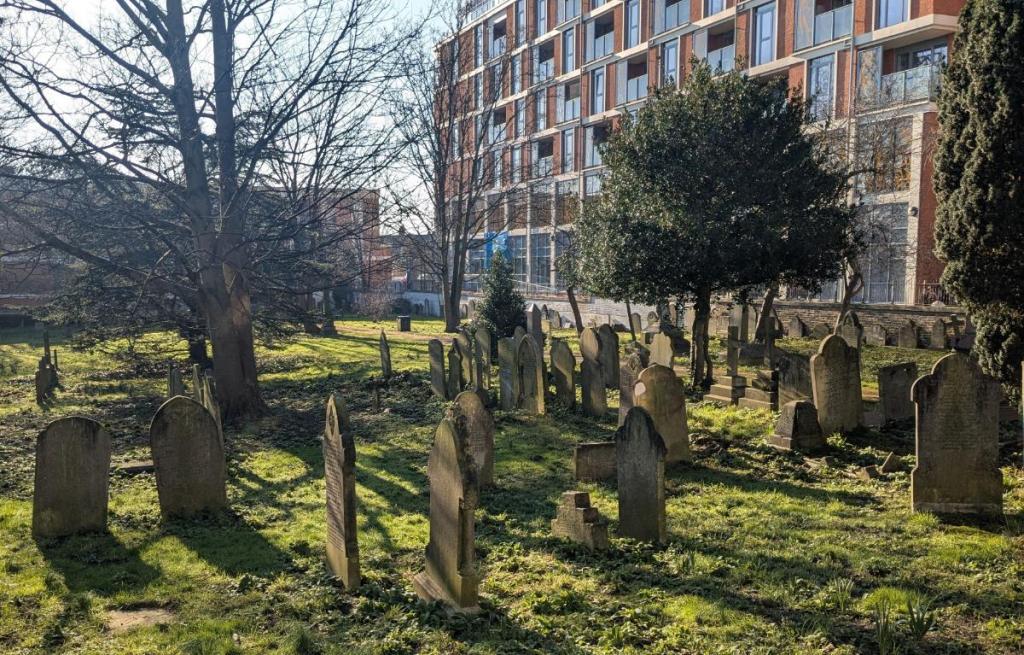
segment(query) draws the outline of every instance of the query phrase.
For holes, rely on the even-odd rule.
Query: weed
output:
[[[915,596],[908,600],[906,606],[907,622],[907,626],[911,635],[915,641],[921,641],[930,630],[935,627],[936,621],[936,613],[931,607],[931,601],[925,597],[921,596]]]
[[[836,609],[842,612],[846,612],[850,606],[853,594],[854,584],[852,580],[848,578],[835,578],[826,585],[824,592],[824,606]]]
[[[896,634],[892,609],[888,599],[882,599],[874,606],[873,615],[875,626],[875,633],[880,655],[897,655]]]

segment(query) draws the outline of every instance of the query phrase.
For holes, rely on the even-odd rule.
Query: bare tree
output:
[[[25,122],[19,136],[4,143],[8,185],[38,200],[52,194],[66,202],[77,192],[105,200],[95,205],[121,206],[134,188],[159,199],[160,211],[122,212],[116,225],[91,212],[70,231],[73,212],[65,213],[65,220],[8,205],[5,214],[39,244],[162,295],[193,299],[210,337],[218,395],[226,418],[246,418],[266,411],[257,380],[253,326],[254,283],[279,293],[301,294],[303,276],[279,272],[290,262],[361,232],[363,228],[340,230],[301,245],[300,231],[325,225],[323,209],[345,198],[340,190],[354,188],[350,175],[367,165],[386,166],[388,135],[372,135],[380,94],[393,80],[395,64],[417,29],[406,25],[389,30],[388,4],[382,0],[165,0],[120,0],[90,23],[55,0],[0,0],[0,93]],[[159,266],[143,265],[73,236],[91,227],[94,235],[127,229],[159,252]]]

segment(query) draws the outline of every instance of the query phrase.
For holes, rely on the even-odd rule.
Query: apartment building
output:
[[[461,79],[474,95],[496,99],[492,106],[479,102],[462,129],[483,134],[492,164],[486,183],[494,188],[488,227],[470,258],[469,274],[480,273],[494,248],[503,248],[511,257],[517,279],[532,296],[557,295],[564,289],[553,265],[567,243],[562,234],[573,219],[569,200],[600,193],[603,171],[600,148],[624,113],[638,111],[655,85],[675,85],[689,73],[692,58],[703,59],[719,72],[741,67],[748,75],[780,77],[809,101],[808,129],[828,129],[848,153],[873,171],[858,180],[853,198],[873,225],[886,226],[863,262],[866,286],[858,301],[871,304],[927,304],[942,297],[938,282],[942,267],[932,251],[935,199],[932,190],[931,146],[937,130],[936,96],[963,0],[487,0],[474,4],[456,43],[462,54]],[[831,284],[815,300],[835,301],[839,285]]]

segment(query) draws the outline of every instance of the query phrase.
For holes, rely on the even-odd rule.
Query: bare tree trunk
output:
[[[445,323],[445,333],[454,333],[458,331],[461,320],[459,297],[455,296],[449,280],[443,278],[442,285],[442,311]]]
[[[632,340],[635,344],[637,341],[637,337],[634,325],[632,321],[632,310],[631,305],[628,299],[625,301],[627,312],[627,324],[629,328]]]
[[[714,382],[712,361],[710,355],[709,328],[711,308],[710,301],[711,295],[709,290],[703,290],[696,294],[694,306],[695,312],[693,326],[693,341],[692,345],[693,355],[691,359],[691,382],[695,388],[709,389]]]
[[[850,312],[853,297],[857,295],[863,288],[863,278],[861,274],[858,270],[851,268],[844,286],[844,291],[839,313],[833,331],[837,335],[840,329]]]
[[[572,311],[576,328],[577,334],[581,334],[583,329],[582,318],[577,300],[575,295],[575,291],[572,286],[568,286],[566,290],[567,297]]]
[[[765,292],[762,302],[757,323],[755,329],[754,338],[756,339],[758,334],[762,334],[767,335],[767,331],[770,323],[770,317],[772,313],[775,299],[777,298],[779,291],[778,285],[771,285]],[[764,343],[767,343],[767,338]]]

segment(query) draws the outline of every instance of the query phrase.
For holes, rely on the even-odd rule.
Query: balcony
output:
[[[728,72],[733,70],[735,62],[735,45],[731,45],[708,52],[706,60],[713,72]]]
[[[631,78],[626,80],[625,102],[632,102],[646,97],[648,89],[648,75],[644,74],[637,77]]]
[[[492,41],[490,45],[490,58],[493,59],[500,57],[506,52],[507,46],[507,37],[501,37]]]
[[[554,58],[539,62],[538,61],[536,73],[536,82],[542,82],[554,78],[554,71],[555,63]]]
[[[553,157],[546,157],[536,160],[533,167],[534,177],[547,177],[551,175],[553,170]]]
[[[850,4],[825,12],[816,15],[814,25],[814,46],[850,35],[852,31],[852,21],[853,5]]]
[[[587,60],[590,61],[603,57],[612,53],[614,48],[614,33],[611,32],[600,37],[595,37],[590,44]]]
[[[922,101],[933,101],[937,99],[940,87],[942,66],[938,65],[929,64],[893,73],[882,76],[876,92],[873,97],[862,98],[866,109],[874,109]]]
[[[497,6],[499,0],[480,0],[472,4],[469,8],[469,14],[470,20],[480,17],[493,7]]]

